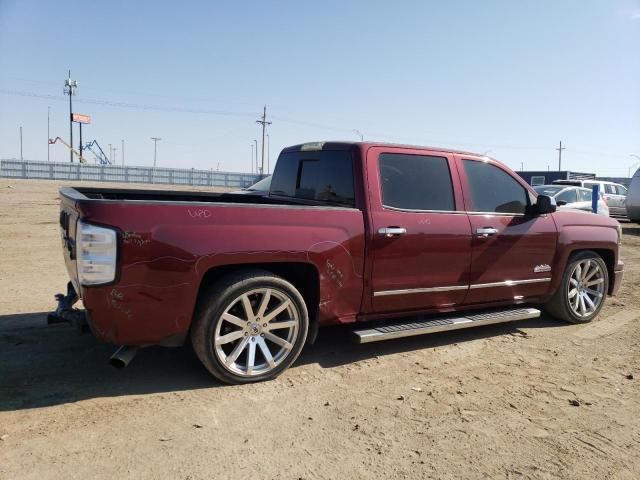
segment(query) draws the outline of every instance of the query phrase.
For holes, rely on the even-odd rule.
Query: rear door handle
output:
[[[381,235],[388,237],[398,236],[403,235],[407,233],[406,228],[402,227],[383,227],[378,229],[378,234]]]
[[[483,227],[481,228],[477,228],[476,231],[476,236],[485,238],[494,235],[498,233],[498,229],[491,227]]]

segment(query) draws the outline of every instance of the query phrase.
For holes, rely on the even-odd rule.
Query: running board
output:
[[[397,338],[421,335],[439,332],[514,321],[530,319],[539,317],[542,313],[536,308],[513,308],[483,313],[470,314],[462,316],[452,316],[437,318],[430,318],[416,321],[395,323],[380,327],[363,330],[354,331],[357,343],[367,343]]]

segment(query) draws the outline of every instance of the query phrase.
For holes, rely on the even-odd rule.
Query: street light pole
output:
[[[251,142],[251,175],[253,175],[253,142]]]
[[[22,132],[23,132],[22,126],[19,127],[20,137],[20,160],[23,161],[23,136]]]
[[[362,143],[363,139],[363,135],[359,130],[355,129],[354,129],[351,131],[360,137],[360,140]]]
[[[257,174],[261,174],[261,172],[259,172],[258,161],[258,144],[257,139],[254,139],[255,146],[255,150],[256,154],[255,153],[256,163],[255,161],[256,167],[256,172]]]
[[[153,165],[154,169],[156,167],[157,153],[157,142],[161,140],[161,138],[157,137],[151,137],[151,138],[154,142],[154,160]]]
[[[630,154],[630,156],[636,158],[639,162],[636,162],[632,165],[628,167],[628,177],[631,177],[631,169],[640,164],[640,160],[640,156],[639,156],[635,154]]]
[[[49,163],[50,159],[50,145],[49,141],[50,137],[50,107],[48,107],[47,126],[47,140],[48,138],[47,145],[47,160]]]
[[[269,134],[266,134],[267,140],[267,174],[271,173],[270,172],[270,138]]]

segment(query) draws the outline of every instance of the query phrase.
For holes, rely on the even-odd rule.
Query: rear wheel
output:
[[[209,371],[221,381],[233,384],[250,383],[274,378],[291,365],[299,355],[305,342],[309,323],[306,305],[298,290],[289,282],[266,271],[252,270],[232,274],[214,285],[205,292],[195,317],[192,332],[192,342],[197,356]]]
[[[563,276],[562,282],[555,294],[544,307],[552,315],[560,319],[574,323],[588,323],[597,316],[604,304],[609,282],[608,271],[605,263],[599,255],[591,251],[586,251],[578,253],[571,257]]]

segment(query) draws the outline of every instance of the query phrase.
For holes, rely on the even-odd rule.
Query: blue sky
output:
[[[0,158],[19,157],[19,126],[23,126],[24,158],[47,160],[47,107],[51,106],[51,133],[68,139],[68,101],[61,93],[68,68],[79,84],[73,110],[91,115],[94,123],[83,130],[84,140],[96,139],[107,149],[125,139],[127,164],[150,165],[153,161],[153,135],[163,139],[158,145],[159,166],[249,171],[252,141],[261,137],[255,121],[266,103],[273,125],[269,128],[272,163],[283,146],[317,139],[357,139],[356,128],[366,139],[457,148],[490,154],[515,168],[538,169],[557,168],[557,143],[564,141],[563,166],[571,170],[596,172],[602,175],[624,175],[640,153],[640,0],[504,1],[262,1],[107,2],[0,0]],[[51,160],[68,161],[68,151],[61,145],[51,146]]]

